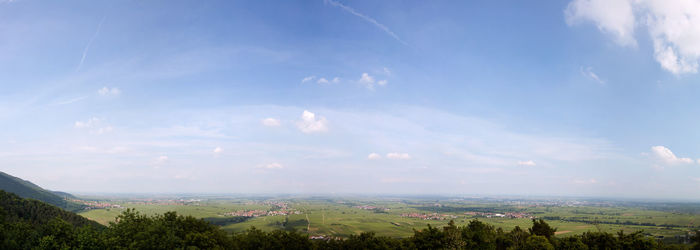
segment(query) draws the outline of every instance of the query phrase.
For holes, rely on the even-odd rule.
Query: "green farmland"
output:
[[[477,219],[505,230],[510,230],[517,226],[527,228],[531,226],[531,217],[544,219],[557,229],[557,235],[563,236],[591,231],[598,231],[615,233],[621,230],[627,232],[642,231],[650,236],[669,241],[676,240],[692,230],[697,229],[700,222],[700,214],[695,210],[696,204],[627,204],[591,202],[573,205],[563,202],[550,202],[520,201],[516,203],[506,201],[455,199],[441,200],[382,198],[266,198],[254,199],[219,198],[215,199],[203,199],[199,202],[187,204],[144,204],[130,201],[126,199],[112,199],[107,201],[122,208],[92,209],[79,214],[106,225],[127,208],[132,208],[144,214],[161,214],[169,211],[217,222],[225,231],[240,232],[252,227],[268,231],[277,229],[294,230],[312,235],[343,237],[363,232],[372,231],[382,236],[405,237],[412,235],[414,229],[422,229],[428,225],[442,227],[452,220],[458,225],[466,225],[470,220]],[[225,213],[240,211],[274,211],[276,207],[267,203],[271,201],[284,203],[290,211],[296,211],[287,215],[272,215],[253,217],[238,217],[240,220],[227,221],[235,217]],[[405,214],[438,215],[441,219],[408,218]],[[500,217],[495,214],[503,214],[514,213],[525,216],[521,218]]]

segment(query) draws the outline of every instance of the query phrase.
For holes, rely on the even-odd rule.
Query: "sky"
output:
[[[530,195],[583,196],[700,200],[700,99],[700,62],[700,2],[688,0],[456,1],[352,0],[266,1],[62,1],[0,0],[0,170],[50,189],[81,193],[116,193],[365,194]]]

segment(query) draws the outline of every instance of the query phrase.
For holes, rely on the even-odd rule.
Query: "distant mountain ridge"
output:
[[[5,173],[0,171],[0,190],[3,190],[7,192],[13,193],[23,198],[35,199],[49,204],[54,205],[69,211],[77,211],[83,209],[84,205],[66,200],[65,197],[71,198],[75,198],[74,196],[68,193],[55,191],[51,191],[44,189],[33,183]]]

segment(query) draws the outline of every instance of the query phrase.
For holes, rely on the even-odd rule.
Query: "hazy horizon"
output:
[[[453,1],[206,1],[139,1],[105,2],[0,0],[0,147],[0,170],[51,190],[96,193],[275,193],[416,194],[474,194],[495,195],[617,197],[678,200],[700,200],[700,142],[699,118],[700,2],[572,0],[539,2]]]

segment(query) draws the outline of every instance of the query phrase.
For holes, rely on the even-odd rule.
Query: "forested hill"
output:
[[[0,189],[20,196],[21,197],[34,199],[48,203],[59,207],[69,211],[77,211],[82,209],[83,205],[65,200],[64,197],[73,197],[70,194],[61,192],[55,192],[44,189],[30,182],[10,175],[0,171]]]
[[[83,217],[72,212],[66,211],[58,207],[36,200],[22,198],[12,193],[10,193],[0,190],[0,215],[6,222],[21,222],[35,226],[39,226],[47,223],[54,218],[59,218],[76,227],[89,226],[97,228],[101,228],[105,227],[96,222]]]

